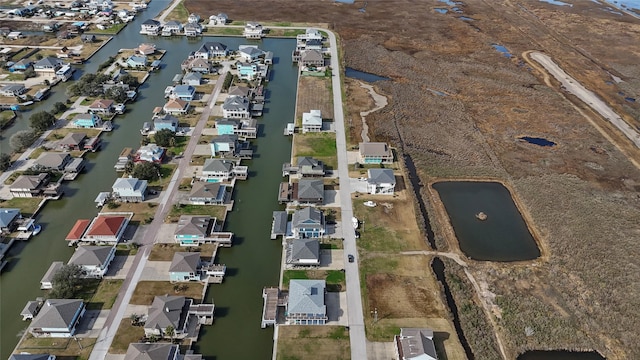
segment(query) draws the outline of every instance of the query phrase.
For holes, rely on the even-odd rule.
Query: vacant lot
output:
[[[125,354],[127,350],[130,343],[139,342],[144,338],[144,326],[133,326],[130,319],[126,318],[121,321],[108,353],[119,354]]]
[[[149,261],[172,261],[173,257],[176,252],[200,252],[201,258],[209,258],[215,253],[217,249],[217,245],[213,244],[206,244],[196,247],[183,247],[178,244],[166,244],[154,244],[149,257]]]
[[[288,289],[290,280],[301,279],[324,279],[326,282],[327,291],[335,292],[346,291],[345,272],[338,270],[311,270],[285,270],[283,274],[283,289]]]
[[[350,359],[349,335],[343,326],[280,326],[279,330],[277,359],[282,360],[333,360]]]
[[[91,310],[100,310],[111,309],[117,297],[119,291],[122,285],[124,280],[118,279],[103,279],[99,281],[99,284],[93,295],[89,300],[87,304],[87,308]]]
[[[183,215],[210,216],[218,219],[223,222],[226,214],[226,207],[222,206],[210,205],[183,205],[175,204],[172,208],[168,216],[167,217],[166,222],[178,222],[180,216]]]
[[[37,353],[49,353],[61,358],[67,357],[81,359],[88,359],[96,340],[95,338],[78,338],[78,340],[71,339],[51,338],[36,338],[29,334],[25,338],[18,346],[18,352]]]
[[[306,134],[295,134],[293,144],[293,157],[304,156],[310,156],[315,158],[324,162],[326,166],[332,169],[337,169],[337,155],[335,133],[308,133]]]
[[[155,296],[170,295],[183,296],[197,300],[201,299],[202,295],[203,285],[199,283],[187,283],[173,284],[169,282],[155,281],[139,281],[129,303],[136,305],[151,305]]]
[[[296,122],[301,126],[302,114],[311,110],[320,110],[323,119],[333,119],[333,101],[331,83],[331,78],[306,76],[300,76],[298,86],[296,116]]]

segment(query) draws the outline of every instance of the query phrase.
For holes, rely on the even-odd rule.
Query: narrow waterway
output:
[[[221,251],[219,261],[229,266],[229,272],[224,284],[213,286],[207,296],[216,302],[216,324],[205,330],[199,348],[207,357],[219,359],[246,358],[266,358],[272,349],[272,330],[260,330],[261,286],[277,284],[280,256],[280,245],[269,240],[270,213],[278,207],[276,200],[281,164],[289,158],[291,144],[290,139],[282,135],[282,129],[294,115],[296,84],[296,71],[291,65],[290,54],[296,44],[293,40],[268,39],[259,45],[266,50],[274,51],[276,58],[272,80],[268,86],[270,97],[265,106],[267,110],[261,124],[260,138],[256,142],[256,158],[248,163],[251,176],[249,180],[239,185],[235,191],[236,209],[229,215],[228,230],[236,232],[235,247]],[[0,277],[0,358],[7,359],[28,323],[22,322],[19,314],[26,302],[44,294],[39,289],[39,281],[52,261],[67,261],[73,250],[66,246],[64,238],[76,219],[94,216],[98,212],[93,201],[98,192],[109,190],[117,175],[113,167],[122,148],[139,146],[141,137],[138,130],[151,116],[153,107],[164,104],[163,90],[180,70],[181,61],[204,41],[221,41],[233,49],[246,41],[240,38],[207,38],[203,39],[169,38],[149,38],[139,34],[140,23],[160,12],[169,2],[165,0],[154,0],[146,11],[141,14],[85,65],[83,72],[95,72],[98,66],[121,48],[132,48],[143,42],[155,42],[159,48],[168,50],[163,60],[164,66],[160,72],[152,74],[142,87],[137,101],[129,106],[129,113],[116,119],[114,132],[104,135],[102,151],[87,156],[88,163],[86,172],[74,181],[65,185],[65,195],[61,200],[49,202],[37,218],[43,226],[42,233],[28,242],[14,246],[9,255],[11,261]],[[64,90],[69,83],[55,87],[55,93],[34,110],[48,110],[55,101],[65,101]],[[236,346],[239,338],[251,339],[251,346]],[[7,140],[6,135],[1,144],[3,149]]]

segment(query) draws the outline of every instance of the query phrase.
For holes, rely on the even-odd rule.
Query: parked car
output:
[[[348,257],[348,261],[351,263],[353,263],[355,259],[353,255],[351,254],[349,254]]]

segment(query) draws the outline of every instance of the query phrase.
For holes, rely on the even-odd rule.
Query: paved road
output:
[[[186,173],[189,162],[182,159],[173,175],[166,191],[164,191],[152,223],[148,225],[140,242],[141,247],[126,277],[123,285],[95,345],[89,360],[104,360],[117,331],[119,325],[125,315],[125,311],[137,284],[141,277],[153,244],[175,199],[180,181]],[[190,159],[195,149],[201,133],[215,104],[215,100],[220,94],[223,81],[218,81],[185,150],[183,158]],[[220,76],[223,80],[227,72],[222,72]]]

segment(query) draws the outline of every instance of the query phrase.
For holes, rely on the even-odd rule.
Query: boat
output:
[[[356,217],[352,217],[352,224],[355,230],[356,229],[357,229],[359,225],[359,221]]]
[[[367,201],[362,204],[368,207],[374,207],[378,205],[374,202],[372,201]]]
[[[41,231],[42,229],[41,225],[37,224],[38,225],[35,225],[32,232],[32,236],[34,236],[38,235]]]
[[[483,221],[487,219],[487,215],[483,212],[480,212],[475,215],[475,216],[478,220]]]

